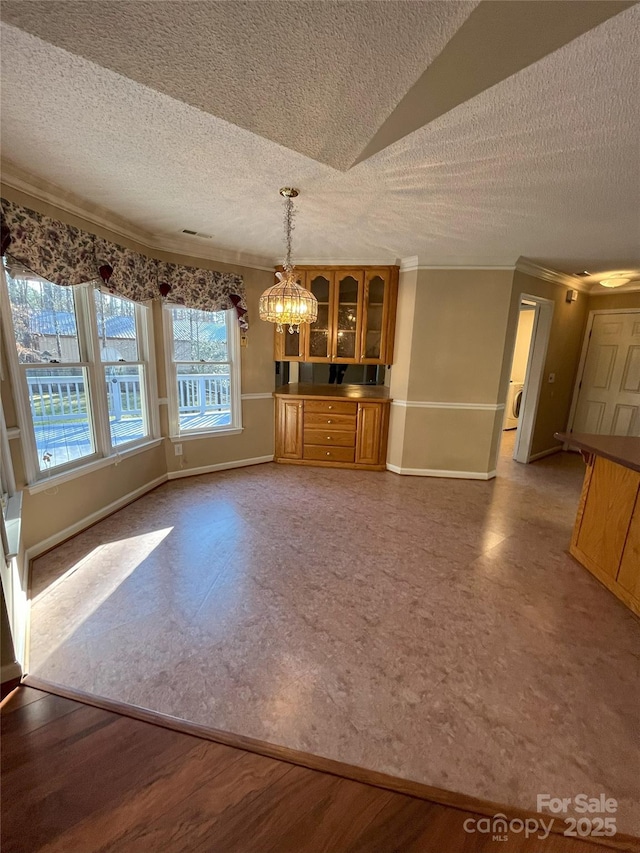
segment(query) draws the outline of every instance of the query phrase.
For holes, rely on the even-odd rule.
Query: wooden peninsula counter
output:
[[[558,433],[555,437],[581,450],[587,466],[569,552],[586,568],[636,614],[640,616],[640,438],[633,437]]]
[[[275,461],[281,463],[385,471],[390,401],[388,389],[383,386],[361,385],[326,385],[301,383],[285,385],[274,392],[276,400],[276,444]]]

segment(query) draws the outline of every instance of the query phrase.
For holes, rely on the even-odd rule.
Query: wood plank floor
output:
[[[124,851],[131,853],[177,853],[183,851],[234,853],[356,853],[475,853],[479,851],[595,853],[599,845],[553,834],[543,841],[511,833],[507,842],[492,841],[491,836],[465,833],[464,821],[479,815],[248,752],[119,715],[27,687],[20,687],[6,698],[2,708],[2,849],[4,853]],[[639,849],[628,842],[621,849]]]

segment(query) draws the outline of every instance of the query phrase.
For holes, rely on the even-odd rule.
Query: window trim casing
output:
[[[94,453],[55,467],[47,471],[41,471],[37,460],[38,454],[33,423],[26,385],[26,373],[19,361],[16,347],[6,346],[8,365],[22,448],[26,486],[37,491],[86,473],[117,460],[128,453],[160,441],[152,310],[151,303],[135,303],[142,355],[147,356],[145,392],[149,428],[147,436],[116,447],[111,446],[106,390],[102,390],[99,379],[103,368],[95,361],[100,352],[96,348],[97,323],[93,298],[94,285],[87,283],[73,287],[77,323],[83,327],[78,336],[80,356],[87,359],[79,364],[87,370],[90,421],[95,447]],[[3,329],[7,341],[14,339],[13,319],[7,279],[4,264],[0,264],[0,305]],[[75,363],[65,363],[72,368]]]
[[[235,310],[230,308],[224,312],[227,332],[227,352],[230,369],[231,391],[231,424],[211,429],[180,431],[177,386],[177,363],[174,359],[174,349],[172,308],[184,307],[165,302],[162,313],[163,339],[165,354],[166,385],[169,431],[168,438],[172,441],[195,438],[205,438],[223,435],[238,434],[242,432],[241,373],[240,331]]]

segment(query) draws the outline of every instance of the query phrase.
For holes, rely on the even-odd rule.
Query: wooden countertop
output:
[[[363,400],[390,401],[389,390],[386,386],[372,385],[345,385],[327,384],[296,383],[284,385],[273,392],[275,397],[313,397],[318,399]]]
[[[640,437],[569,433],[556,433],[554,437],[559,440],[565,442],[582,450],[608,459],[627,468],[640,472]]]

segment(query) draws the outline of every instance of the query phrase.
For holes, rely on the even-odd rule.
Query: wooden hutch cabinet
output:
[[[290,333],[286,325],[284,334],[275,332],[274,358],[278,361],[298,361],[322,363],[365,364],[392,364],[393,356],[399,267],[343,267],[325,266],[321,267],[296,267],[301,285],[312,292],[318,300],[318,317],[315,323],[302,326],[300,332]]]
[[[275,461],[282,463],[377,470],[385,470],[390,400],[386,386],[290,384],[278,389],[274,394],[276,401],[276,444]]]

